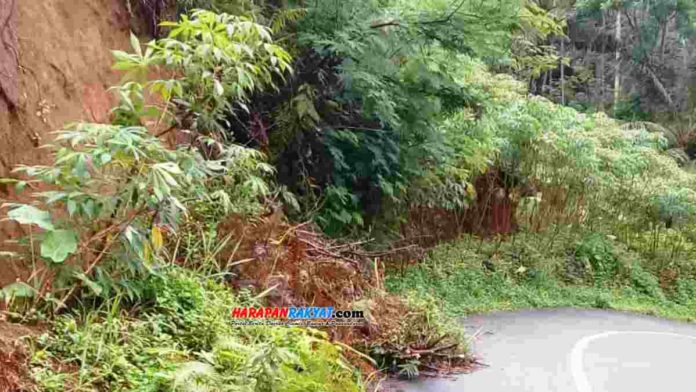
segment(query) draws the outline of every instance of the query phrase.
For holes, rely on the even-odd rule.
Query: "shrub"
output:
[[[280,77],[289,69],[290,55],[273,42],[269,28],[255,23],[247,17],[216,13],[204,10],[197,10],[189,17],[184,15],[179,22],[163,22],[162,26],[172,28],[167,37],[149,42],[144,52],[136,37],[131,37],[134,53],[115,51],[115,69],[127,72],[125,79],[137,85],[125,84],[120,88],[122,104],[116,109],[117,118],[127,122],[138,121],[145,112],[133,110],[144,107],[142,94],[133,94],[144,88],[161,97],[165,103],[164,113],[177,120],[179,126],[203,133],[225,136],[225,130],[229,128],[227,117],[233,114],[234,104],[246,110],[245,103],[251,94],[274,85],[274,77]],[[148,80],[148,72],[156,67],[163,67],[174,76],[170,79]]]
[[[688,304],[693,302],[696,297],[696,279],[682,279],[677,280],[676,300],[684,304]]]
[[[621,266],[617,258],[614,254],[613,245],[605,236],[599,233],[594,233],[585,237],[576,245],[575,252],[575,257],[584,263],[592,266],[595,281],[599,284],[604,284],[612,282],[619,272]]]
[[[234,297],[227,288],[212,281],[201,280],[188,271],[176,268],[168,268],[142,282],[145,301],[126,308],[119,301],[118,297],[98,308],[85,307],[58,318],[51,332],[40,336],[34,343],[32,373],[41,388],[47,391],[72,391],[101,389],[115,391],[205,390],[226,391],[287,391],[346,392],[359,390],[353,371],[344,361],[339,347],[328,342],[326,334],[315,330],[281,327],[235,327],[230,324],[230,311],[234,306],[255,305],[242,297]]]
[[[664,294],[660,286],[659,281],[656,276],[645,270],[641,265],[637,263],[630,266],[630,277],[632,285],[639,293],[647,295],[654,298],[661,299],[665,298]]]
[[[76,282],[81,282],[96,295],[110,296],[109,289],[116,284],[110,277],[146,273],[159,259],[167,233],[175,233],[182,218],[188,211],[187,205],[200,209],[201,203],[223,210],[258,210],[260,197],[269,191],[264,179],[268,170],[260,160],[260,155],[238,146],[227,147],[220,145],[220,160],[206,160],[195,150],[185,148],[170,150],[144,128],[95,124],[77,124],[59,132],[55,144],[49,147],[55,152],[53,164],[49,166],[22,166],[16,170],[25,173],[31,180],[17,182],[19,187],[29,184],[50,185],[54,190],[33,193],[43,210],[34,205],[9,203],[8,218],[43,230],[30,239],[39,243],[39,255],[46,263],[49,273],[42,282],[34,281],[36,291],[27,292],[32,296],[41,286],[63,291],[55,305],[61,307],[74,291]],[[53,299],[50,294],[41,299]]]

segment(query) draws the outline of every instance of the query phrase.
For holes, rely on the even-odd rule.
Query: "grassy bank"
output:
[[[415,266],[393,269],[387,280],[387,288],[392,291],[417,296],[433,297],[440,302],[448,314],[458,316],[489,311],[560,307],[603,308],[630,311],[689,321],[696,320],[696,281],[687,277],[681,277],[668,281],[658,277],[659,273],[639,255],[627,249],[608,236],[568,231],[557,235],[522,233],[511,238],[485,241],[474,237],[465,237],[454,243],[442,245],[434,249],[425,260]]]

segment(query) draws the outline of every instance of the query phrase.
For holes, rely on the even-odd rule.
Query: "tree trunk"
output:
[[[614,87],[614,108],[615,110],[620,100],[621,92],[621,77],[620,73],[621,63],[621,10],[617,9],[615,32],[616,43],[615,56],[615,64]]]
[[[563,61],[564,51],[564,44],[565,40],[562,36],[561,39],[561,46],[560,61],[561,61],[560,65],[561,99],[561,105],[565,105],[566,101],[565,96],[565,69]]]
[[[653,69],[649,64],[644,64],[643,68],[653,82],[654,86],[656,87],[663,97],[665,101],[669,106],[670,108],[674,110],[675,106],[673,101],[669,93],[666,88],[657,75]]]
[[[669,32],[669,19],[668,19],[661,30],[661,35],[660,50],[659,48],[660,54],[660,63],[662,63],[664,59],[665,51],[665,41],[666,37]]]
[[[606,61],[605,56],[607,39],[605,34],[606,32],[606,15],[604,10],[602,10],[602,48],[600,54],[600,70],[599,78],[600,82],[599,89],[599,106],[601,111],[604,111],[605,87],[606,80],[605,79],[605,73]]]
[[[541,83],[539,95],[544,95],[545,87],[546,87],[549,73],[549,71],[545,71],[547,72],[544,72],[541,79]]]

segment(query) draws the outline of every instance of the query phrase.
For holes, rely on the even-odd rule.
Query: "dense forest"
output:
[[[36,153],[49,161],[16,166],[0,183],[3,222],[19,228],[1,244],[0,260],[20,264],[25,273],[0,291],[5,324],[30,328],[23,344],[7,348],[0,342],[0,390],[91,391],[377,391],[388,376],[408,378],[466,370],[476,361],[455,318],[476,312],[558,306],[620,309],[686,320],[696,319],[696,92],[692,51],[696,29],[696,1],[686,0],[118,0],[127,11],[131,32],[128,50],[113,49],[113,65],[121,80],[108,91],[116,98],[107,120],[64,124]],[[318,306],[362,311],[364,324],[353,327],[238,326],[231,322],[232,308]]]

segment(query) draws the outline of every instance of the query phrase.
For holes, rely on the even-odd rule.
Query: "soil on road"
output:
[[[681,323],[652,317],[612,311],[594,310],[560,309],[497,313],[469,317],[463,320],[467,332],[473,336],[472,349],[481,362],[487,365],[472,373],[441,379],[427,378],[409,382],[401,381],[390,383],[390,391],[417,392],[501,392],[506,391],[563,392],[651,392],[665,390],[672,392],[696,391],[696,324]]]

